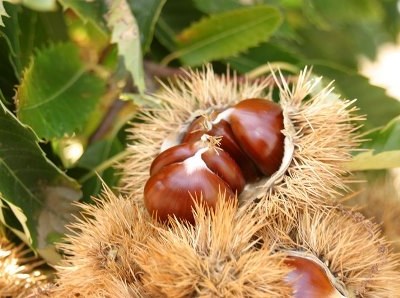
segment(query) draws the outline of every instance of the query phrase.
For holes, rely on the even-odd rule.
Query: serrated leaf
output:
[[[32,127],[39,137],[47,139],[59,138],[67,134],[71,134],[77,131],[83,127],[95,106],[104,92],[105,87],[103,81],[89,72],[89,70],[80,59],[78,50],[73,44],[65,43],[53,46],[38,52],[35,58],[25,72],[21,83],[18,88],[16,97],[17,101],[17,114],[19,119]]]
[[[160,15],[162,8],[167,0],[129,0],[129,4],[135,16],[139,29],[143,53],[147,51],[153,38],[154,30],[155,25]]]
[[[47,239],[50,233],[63,233],[66,225],[71,219],[71,215],[77,209],[71,203],[78,200],[81,195],[78,184],[63,173],[47,159],[38,144],[38,139],[31,129],[24,125],[0,103],[0,191],[2,198],[9,206],[13,206],[12,210],[22,225],[28,229],[31,240],[30,245],[34,248],[44,248],[48,246]]]
[[[28,65],[35,49],[48,45],[50,41],[55,42],[64,41],[68,39],[67,29],[61,11],[43,13],[30,10],[19,5],[10,5],[7,9],[10,16],[5,22],[5,28],[0,28],[0,35],[6,41],[8,48],[8,53],[9,59],[12,64],[16,77],[20,79],[22,72]]]
[[[145,87],[141,46],[140,41],[140,34],[136,20],[126,0],[116,0],[114,1],[108,0],[108,12],[106,16],[108,27],[111,29],[112,33],[111,41],[117,44],[119,53],[123,58],[126,69],[130,72],[139,91],[143,93]]]
[[[104,15],[106,11],[106,8],[103,1],[94,1],[70,0],[59,0],[59,1],[65,11],[67,9],[71,9],[85,22],[90,22],[103,32],[107,32],[107,27],[105,22]]]
[[[277,29],[281,22],[281,16],[279,10],[273,7],[264,5],[247,8],[243,8],[213,15],[194,24],[179,34],[177,38],[178,42],[178,50],[165,58],[163,62],[165,65],[174,59],[179,58],[186,64],[192,66],[198,65],[211,60],[229,57],[267,40]]]
[[[342,68],[324,63],[318,62],[313,63],[310,60],[310,65],[314,65],[313,69],[315,73],[322,75],[327,78],[335,80],[335,86],[344,98],[353,99],[357,99],[356,105],[360,108],[360,114],[367,114],[367,119],[364,123],[364,129],[372,129],[386,125],[391,120],[399,115],[400,115],[400,102],[394,98],[387,95],[384,89],[370,84],[367,78],[351,70]]]

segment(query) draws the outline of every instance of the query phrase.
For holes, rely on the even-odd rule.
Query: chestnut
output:
[[[239,167],[229,155],[221,149],[212,147],[202,147],[201,143],[197,142],[178,145],[168,149],[157,156],[151,167],[151,175],[144,187],[144,200],[146,208],[150,213],[155,215],[160,221],[166,221],[169,215],[194,223],[192,211],[194,204],[194,200],[206,204],[209,208],[214,208],[220,194],[225,194],[225,198],[235,198],[237,193],[241,192],[245,185],[245,181]]]
[[[206,133],[211,136],[222,137],[220,147],[230,155],[236,162],[239,166],[247,182],[250,183],[255,181],[262,175],[253,161],[245,153],[238,144],[238,142],[235,138],[230,125],[226,120],[220,120],[219,122],[215,123],[204,117],[200,117],[192,122],[182,140],[182,143],[187,142],[197,142],[203,134]]]
[[[190,144],[186,143],[185,144],[181,144],[167,149],[159,154],[153,161],[150,167],[150,176],[155,174],[161,169],[165,166],[174,163],[181,162],[190,157],[194,155],[199,148],[198,148],[197,144],[193,143]]]
[[[334,298],[344,297],[335,287],[327,275],[327,273],[322,267],[314,261],[308,258],[299,256],[290,256],[285,259],[284,263],[288,266],[294,268],[286,277],[286,281],[293,286],[293,298],[319,298],[321,297]]]
[[[278,170],[282,162],[284,151],[284,136],[281,131],[284,129],[282,109],[279,105],[271,101],[257,98],[242,100],[234,106],[229,116],[229,120],[234,136],[243,150],[253,161],[258,167],[264,175],[269,176]]]

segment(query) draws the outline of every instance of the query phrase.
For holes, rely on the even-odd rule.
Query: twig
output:
[[[151,61],[146,60],[144,63],[145,72],[150,75],[161,78],[165,78],[173,76],[178,76],[186,75],[186,74],[183,69],[170,67],[157,64]]]
[[[116,99],[112,104],[104,117],[102,121],[96,130],[91,136],[89,139],[90,144],[91,143],[101,139],[109,130],[112,126],[115,121],[114,121],[120,110],[122,110],[125,105],[129,103]]]

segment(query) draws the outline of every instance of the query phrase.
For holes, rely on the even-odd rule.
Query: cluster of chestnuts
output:
[[[73,233],[61,248],[68,256],[59,269],[59,279],[55,297],[95,297],[292,297],[297,298],[336,297],[399,297],[399,256],[390,252],[388,243],[381,237],[377,226],[342,207],[333,200],[347,190],[344,164],[352,158],[350,152],[359,145],[360,139],[355,133],[354,122],[363,118],[356,115],[352,101],[344,100],[332,92],[331,84],[321,89],[320,79],[306,69],[297,77],[286,78],[280,73],[260,80],[240,82],[235,75],[216,75],[210,65],[202,70],[191,71],[153,96],[163,108],[144,111],[140,122],[134,123],[129,132],[135,142],[127,148],[129,155],[123,165],[122,190],[129,200],[107,189],[98,204],[84,206],[84,218],[73,226]],[[268,96],[279,90],[279,104],[274,103]],[[163,223],[154,225],[152,217]]]
[[[198,117],[188,124],[183,134],[177,144],[161,152],[153,161],[150,168],[150,176],[144,188],[144,199],[147,210],[161,221],[166,222],[169,216],[175,216],[179,219],[194,223],[193,209],[195,201],[204,204],[208,207],[214,208],[221,193],[228,199],[236,199],[247,184],[251,184],[264,177],[270,176],[279,169],[284,155],[284,136],[281,132],[284,128],[282,110],[279,105],[269,100],[257,98],[243,100],[231,107],[220,110],[214,110],[204,115]],[[336,290],[323,266],[302,256],[290,256],[285,260],[285,264],[294,269],[287,275],[286,280],[294,288],[294,297],[344,297]]]
[[[264,176],[269,176],[279,169],[284,153],[283,117],[281,106],[269,100],[256,98],[242,100],[233,106],[198,117],[189,124],[178,145],[169,148],[160,153],[151,164],[150,177],[144,188],[144,199],[147,210],[161,221],[167,220],[169,215],[194,223],[192,211],[194,200],[211,208],[215,207],[219,194],[223,194],[226,199],[235,199],[243,190],[246,184],[254,182]]]

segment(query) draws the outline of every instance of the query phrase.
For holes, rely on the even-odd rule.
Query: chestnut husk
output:
[[[348,190],[345,164],[360,141],[356,133],[357,123],[362,117],[356,115],[353,102],[340,99],[331,91],[331,86],[320,88],[320,80],[305,69],[299,76],[290,79],[291,84],[279,73],[257,81],[239,80],[234,74],[216,75],[209,65],[202,70],[189,72],[154,96],[163,103],[159,109],[150,109],[141,115],[143,122],[135,124],[128,130],[134,142],[128,147],[129,158],[119,166],[123,175],[121,189],[122,194],[118,197],[107,189],[96,205],[82,207],[86,217],[72,227],[74,232],[67,237],[67,243],[61,246],[69,254],[58,268],[58,286],[54,297],[67,297],[77,293],[84,296],[141,297],[157,296],[168,297],[208,296],[289,297],[294,293],[292,287],[284,278],[293,270],[283,261],[294,252],[305,253],[321,261],[333,277],[332,284],[349,297],[395,297],[400,291],[398,281],[400,277],[398,255],[391,252],[389,244],[380,236],[379,227],[363,217],[336,204]],[[280,101],[284,117],[285,152],[279,171],[255,184],[248,185],[236,204],[219,198],[213,211],[198,204],[194,211],[194,224],[190,225],[171,217],[167,225],[163,225],[152,219],[143,206],[143,186],[149,175],[150,163],[158,153],[176,143],[194,119],[213,109],[223,109],[246,98],[271,98],[272,90],[277,87],[280,91]]]

